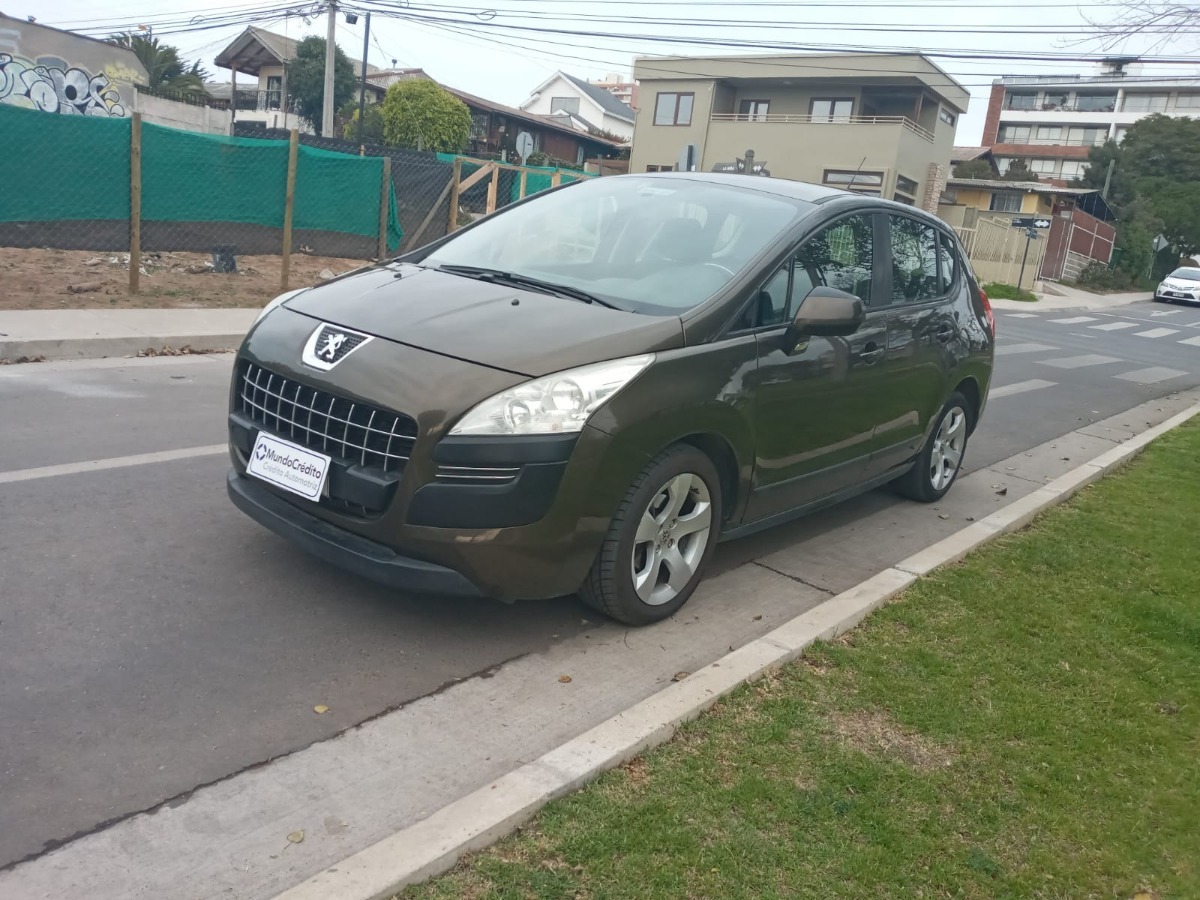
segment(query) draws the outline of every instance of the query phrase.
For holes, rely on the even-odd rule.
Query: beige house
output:
[[[966,89],[922,55],[830,54],[761,57],[638,58],[633,69],[640,91],[630,170],[634,172],[674,170],[689,144],[694,146],[694,168],[703,172],[727,167],[751,150],[772,176],[828,185],[905,202],[936,213],[949,166],[957,121],[970,100]]]
[[[216,66],[231,70],[230,104],[234,121],[261,123],[271,128],[298,128],[305,131],[310,130],[291,106],[287,86],[287,65],[295,56],[298,39],[250,26],[214,58]],[[383,89],[370,84],[371,76],[383,72],[379,67],[367,64],[368,91],[382,93]],[[350,58],[357,79],[362,79],[362,61]],[[249,80],[238,81],[239,77],[251,76]]]

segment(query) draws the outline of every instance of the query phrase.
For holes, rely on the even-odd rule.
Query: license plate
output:
[[[328,472],[330,457],[290,442],[260,432],[251,453],[247,470],[249,474],[310,500],[317,500],[321,495]]]

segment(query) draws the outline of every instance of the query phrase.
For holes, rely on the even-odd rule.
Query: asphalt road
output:
[[[0,865],[36,855],[100,824],[167,801],[184,802],[189,791],[321,740],[456,681],[493,672],[506,662],[608,627],[573,599],[513,606],[401,596],[348,577],[304,556],[235,511],[224,496],[225,456],[212,452],[127,467],[17,480],[11,474],[39,467],[222,444],[230,356],[66,365],[31,365],[0,368]],[[1200,385],[1200,310],[1140,304],[1102,313],[1002,313],[995,393],[968,453],[973,471],[1164,394]],[[721,547],[717,572],[813,538],[826,522],[883,515],[898,501],[881,492],[806,522]],[[869,547],[860,549],[844,581],[877,570]],[[323,716],[311,711],[319,703],[333,707]]]

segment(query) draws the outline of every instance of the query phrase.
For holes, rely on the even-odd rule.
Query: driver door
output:
[[[879,386],[886,347],[885,314],[870,306],[879,293],[876,266],[876,216],[858,212],[838,219],[803,241],[788,264],[770,277],[759,296],[756,320],[758,328],[758,367],[753,412],[756,443],[755,487],[747,512],[748,522],[781,513],[834,494],[865,480],[876,426],[876,412],[872,398]],[[788,327],[809,291],[820,284],[858,295],[867,310],[866,322],[857,333],[844,337],[812,336],[797,343]]]

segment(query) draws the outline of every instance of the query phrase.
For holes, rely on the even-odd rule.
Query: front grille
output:
[[[266,429],[316,451],[367,467],[379,468],[387,472],[401,472],[410,457],[416,439],[417,425],[410,417],[336,395],[285,377],[246,360],[242,366],[240,378],[240,411]]]

